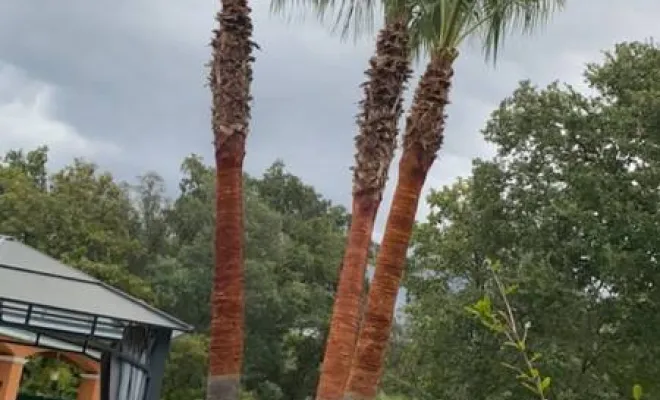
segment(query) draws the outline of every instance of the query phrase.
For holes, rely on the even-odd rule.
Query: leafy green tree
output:
[[[100,173],[95,165],[79,160],[50,176],[46,170],[47,149],[43,147],[25,154],[21,151],[10,151],[5,158],[6,162],[0,168],[0,232],[19,238],[28,244],[142,298],[153,301],[153,296],[143,282],[130,274],[130,267],[137,254],[144,253],[136,237],[135,212],[125,185],[115,182],[110,174]]]
[[[56,257],[69,261],[84,259],[96,262],[115,264],[130,263],[139,248],[139,243],[134,237],[134,211],[126,186],[115,182],[110,173],[99,173],[97,166],[82,160],[75,160],[72,164],[52,175],[49,180],[48,201],[48,213],[44,216],[47,229],[52,234],[44,244],[48,253]]]
[[[201,400],[205,397],[206,389],[206,373],[208,366],[208,337],[204,335],[186,335],[173,340],[167,366],[163,380],[163,400],[177,400],[182,399],[197,400]]]
[[[36,355],[31,357],[25,365],[22,377],[21,386],[21,393],[65,400],[75,400],[77,396],[77,387],[80,381],[80,370],[71,364],[52,355],[46,356]]]
[[[43,191],[47,190],[48,178],[46,165],[48,160],[47,154],[49,150],[45,145],[25,154],[23,150],[11,150],[7,152],[2,161],[7,166],[21,172],[31,180],[37,188]]]
[[[139,183],[131,188],[137,223],[137,236],[143,250],[143,257],[135,260],[133,270],[140,275],[144,275],[143,267],[154,261],[155,256],[169,255],[171,251],[169,237],[170,230],[167,219],[167,212],[170,207],[169,200],[166,196],[165,182],[161,176],[154,172],[149,172],[139,177]]]
[[[656,358],[660,349],[652,338],[658,329],[658,275],[655,256],[659,249],[653,238],[657,229],[660,174],[656,129],[659,119],[655,108],[647,106],[660,96],[660,86],[652,78],[659,74],[660,49],[651,44],[623,43],[607,54],[604,63],[589,65],[584,78],[598,93],[590,98],[558,82],[541,89],[526,81],[494,112],[484,131],[485,138],[497,147],[497,155],[493,160],[476,162],[470,178],[432,193],[428,200],[433,209],[426,222],[417,226],[413,241],[414,251],[406,284],[409,300],[406,329],[409,344],[404,359],[414,372],[405,372],[407,382],[438,398],[494,399],[525,396],[508,371],[497,364],[503,361],[512,364],[511,356],[460,309],[486,296],[495,297],[485,262],[489,258],[502,260],[502,279],[520,286],[511,304],[521,324],[529,324],[534,348],[542,354],[545,374],[552,377],[551,398],[579,399],[584,398],[607,399],[628,397],[631,383],[639,383],[650,396],[660,390],[654,377],[659,373]]]
[[[34,185],[30,177],[18,168],[4,166],[0,168],[0,232],[6,235],[14,236],[35,247],[41,247],[46,225],[44,217],[47,213],[46,205],[47,195]]]

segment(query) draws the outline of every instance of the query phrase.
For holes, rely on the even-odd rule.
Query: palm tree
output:
[[[252,25],[248,0],[222,0],[222,7],[216,18],[220,27],[215,30],[211,44],[213,53],[210,68],[209,82],[212,94],[212,126],[214,137],[216,172],[215,272],[211,304],[211,322],[207,400],[237,400],[239,395],[240,377],[242,367],[244,334],[244,292],[243,251],[244,232],[243,187],[243,163],[250,116],[250,85],[252,78]]]
[[[411,73],[408,23],[410,14],[405,1],[391,0],[385,3],[385,23],[377,37],[375,54],[370,60],[365,74],[367,78],[362,86],[364,91],[357,120],[358,132],[355,138],[356,153],[353,174],[352,218],[339,279],[316,399],[321,400],[341,400],[343,395],[357,339],[361,316],[361,307],[365,273],[376,215],[382,199],[390,166],[396,148],[398,132],[398,122],[402,114],[402,104],[405,85]],[[376,2],[372,0],[309,0],[309,5],[313,6],[322,15],[334,6],[338,16],[337,23],[342,26],[344,35],[349,31],[348,27],[353,22],[357,32],[361,28],[360,23],[369,19]],[[275,6],[282,6],[287,0],[275,1]]]
[[[411,74],[408,23],[410,14],[405,1],[390,1],[385,4],[385,23],[377,37],[375,54],[370,60],[365,74],[367,78],[362,86],[364,91],[357,120],[358,132],[355,138],[356,153],[353,174],[352,218],[339,279],[316,399],[321,400],[341,400],[352,361],[360,323],[362,297],[366,268],[375,220],[388,176],[388,172],[396,147],[398,131],[398,122],[402,114],[402,101],[406,82]],[[331,8],[338,13],[337,26],[342,26],[344,35],[348,32],[350,23],[359,32],[362,23],[370,19],[376,2],[372,0],[309,0],[308,5],[312,5],[321,16]],[[274,4],[281,7],[288,0],[276,0]]]
[[[397,142],[398,122],[402,113],[402,101],[405,84],[410,74],[408,35],[405,13],[397,13],[386,20],[385,26],[378,35],[375,54],[371,59],[366,73],[367,79],[363,86],[364,95],[357,121],[359,128],[355,141],[356,149],[353,180],[352,219],[343,261],[344,266],[339,280],[316,398],[320,400],[341,400],[352,361],[360,323],[360,307],[369,252],[376,216],[380,205]]]
[[[403,153],[399,165],[399,176],[379,253],[376,262],[376,270],[369,291],[366,310],[360,331],[354,357],[345,392],[345,399],[371,400],[376,398],[378,385],[382,372],[385,353],[391,330],[396,299],[406,260],[407,251],[424,182],[442,144],[444,135],[445,113],[453,72],[453,65],[458,55],[458,48],[466,37],[481,34],[487,55],[495,56],[508,28],[521,27],[524,32],[530,32],[536,25],[546,20],[556,6],[563,6],[564,0],[415,0],[417,4],[413,9],[411,31],[414,37],[413,46],[425,49],[430,55],[430,60],[419,82],[407,120],[403,144]]]

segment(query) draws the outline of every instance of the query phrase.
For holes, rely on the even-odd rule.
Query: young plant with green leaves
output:
[[[490,297],[486,295],[471,306],[466,307],[467,311],[479,319],[482,324],[496,334],[506,338],[502,345],[510,347],[518,353],[522,362],[522,366],[517,366],[507,363],[502,363],[502,365],[516,372],[520,384],[532,392],[541,400],[547,400],[548,393],[551,383],[551,377],[542,375],[536,362],[541,358],[541,354],[531,350],[528,345],[528,332],[532,324],[528,321],[522,324],[517,321],[507,295],[514,294],[517,289],[516,285],[505,286],[497,274],[500,264],[487,261],[488,267],[491,272],[497,293],[504,305],[504,310],[498,310],[494,308]]]
[[[504,337],[503,346],[511,348],[518,354],[521,361],[519,365],[502,362],[503,366],[515,372],[517,379],[522,386],[530,391],[538,400],[548,400],[552,381],[550,376],[543,375],[539,370],[538,362],[542,357],[540,353],[531,350],[528,343],[528,333],[531,326],[530,320],[522,324],[517,321],[508,297],[517,291],[517,285],[505,285],[499,275],[501,263],[488,261],[486,263],[488,269],[491,273],[496,292],[503,305],[503,309],[495,309],[491,298],[487,295],[480,299],[475,304],[466,307],[466,311],[475,317],[487,328],[496,335]],[[643,390],[641,385],[635,384],[632,388],[632,400],[639,400],[643,399]]]

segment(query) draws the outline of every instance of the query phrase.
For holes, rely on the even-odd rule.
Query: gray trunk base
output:
[[[238,375],[229,375],[227,376],[212,376],[208,378],[206,400],[239,400],[240,378]]]

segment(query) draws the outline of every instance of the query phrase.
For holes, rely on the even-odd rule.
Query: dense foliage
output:
[[[483,134],[498,152],[492,160],[475,160],[472,175],[431,193],[428,199],[433,211],[416,227],[405,285],[408,299],[404,317],[394,334],[383,389],[394,399],[494,400],[532,398],[504,363],[519,365],[519,356],[464,309],[484,298],[492,299],[494,309],[503,309],[486,260],[500,260],[500,279],[513,289],[508,297],[519,324],[528,327],[528,346],[543,356],[534,362],[551,380],[547,398],[608,400],[631,398],[631,386],[640,384],[649,399],[660,394],[660,343],[657,339],[660,314],[659,224],[660,180],[660,50],[651,44],[630,43],[617,46],[601,64],[588,66],[585,76],[595,93],[588,96],[557,82],[541,89],[526,81],[492,113]],[[183,160],[180,186],[172,198],[158,174],[146,174],[134,185],[121,184],[89,163],[77,161],[57,172],[46,171],[46,149],[9,152],[0,168],[0,232],[21,238],[27,243],[107,281],[195,325],[197,332],[175,340],[165,383],[165,400],[202,399],[206,374],[208,306],[212,268],[213,172],[195,155]],[[306,399],[314,392],[349,215],[289,173],[279,161],[258,178],[246,176],[247,341],[244,386],[249,400]],[[49,380],[28,365],[25,389],[46,394]],[[59,368],[53,360],[34,360],[44,370]],[[68,381],[75,386],[75,371]]]
[[[176,198],[169,200],[162,178],[152,173],[142,176],[136,185],[121,184],[92,164],[79,160],[53,174],[46,171],[47,151],[43,148],[26,153],[13,151],[7,154],[0,169],[0,232],[16,237],[36,247],[155,305],[194,325],[198,334],[175,340],[166,379],[164,399],[171,400],[203,398],[206,374],[207,339],[212,269],[213,197],[213,172],[198,157],[190,156],[182,164],[183,175]],[[345,209],[333,205],[286,170],[281,162],[277,162],[260,178],[246,177],[247,243],[247,361],[244,387],[258,399],[304,399],[314,390],[348,219]],[[30,373],[24,386],[28,392],[64,395],[67,391],[49,387],[49,379]],[[44,375],[50,375],[50,365],[44,365]]]
[[[630,386],[640,383],[651,398],[660,392],[658,383],[660,343],[657,339],[660,312],[658,253],[660,162],[660,107],[660,50],[652,45],[633,43],[620,45],[599,65],[589,65],[584,78],[596,92],[590,97],[557,82],[541,89],[526,81],[494,111],[484,131],[485,138],[496,147],[497,155],[493,160],[475,162],[472,176],[432,193],[428,199],[433,211],[416,229],[410,273],[406,285],[411,300],[408,307],[408,327],[402,359],[395,367],[397,377],[406,381],[411,391],[442,399],[491,399],[520,398],[530,395],[516,382],[515,373],[501,366],[501,362],[515,363],[515,356],[463,309],[485,295],[495,298],[486,259],[501,259],[503,280],[520,288],[511,297],[512,306],[522,323],[530,323],[531,345],[541,353],[544,373],[552,377],[551,399],[630,399]]]

